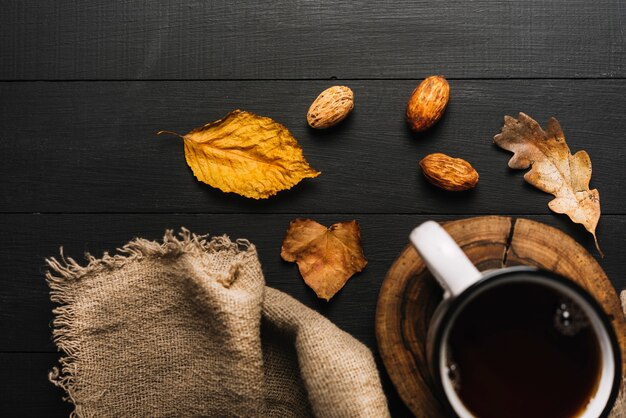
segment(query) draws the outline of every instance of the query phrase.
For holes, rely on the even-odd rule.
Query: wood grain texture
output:
[[[373,213],[546,214],[549,196],[524,183],[522,170],[508,170],[507,163],[511,154],[496,147],[491,139],[500,131],[505,114],[515,115],[522,110],[544,125],[550,116],[558,117],[572,151],[587,149],[593,163],[592,187],[599,187],[603,214],[626,213],[625,189],[622,179],[626,177],[625,150],[621,140],[626,128],[626,80],[525,80],[507,81],[451,80],[451,100],[442,120],[428,132],[412,134],[404,119],[405,104],[417,81],[356,81],[347,83],[355,92],[355,111],[337,127],[322,131],[310,129],[305,122],[308,106],[330,82],[128,82],[0,83],[0,178],[0,212],[72,212],[337,213]],[[197,181],[185,162],[180,139],[154,135],[161,128],[183,133],[221,117],[236,107],[271,117],[287,126],[303,147],[306,160],[322,174],[268,200],[254,201],[232,194],[225,194]],[[466,193],[449,194],[432,186],[423,178],[418,163],[426,154],[440,152],[469,161],[481,175],[477,188]]]
[[[124,0],[94,3],[68,1],[4,0],[0,17],[0,79],[193,79],[360,78],[414,78],[440,72],[453,77],[623,77],[626,73],[624,46],[624,6],[621,0],[504,1],[500,0],[476,0],[465,2],[417,1],[412,0],[343,2],[325,0],[316,2],[271,1],[239,2],[194,0],[179,4],[166,1]]]
[[[0,413],[1,417],[26,417],[30,418],[39,417],[53,418],[68,417],[72,409],[69,403],[63,401],[64,392],[50,383],[47,377],[49,371],[55,364],[59,355],[55,353],[0,353]]]
[[[507,169],[509,154],[492,146],[492,138],[501,128],[504,115],[524,111],[543,124],[551,115],[559,118],[572,151],[587,149],[593,162],[592,186],[600,188],[603,213],[597,233],[607,257],[599,261],[617,288],[626,287],[624,249],[626,230],[624,118],[626,103],[625,5],[622,0],[543,0],[395,1],[336,2],[278,1],[237,2],[193,0],[178,4],[162,0],[117,0],[99,2],[4,0],[0,14],[0,260],[0,416],[52,417],[69,415],[60,391],[48,383],[45,374],[57,356],[50,337],[51,306],[43,276],[43,257],[57,254],[59,245],[78,259],[85,250],[97,255],[124,244],[135,235],[158,239],[166,228],[188,227],[195,231],[249,238],[257,244],[268,283],[298,298],[377,351],[373,328],[377,293],[388,268],[407,242],[407,232],[425,219],[450,220],[473,214],[518,214],[546,222],[567,232],[594,254],[592,239],[582,228],[548,211],[549,196],[524,183],[521,173]],[[303,146],[306,159],[323,174],[269,200],[257,202],[219,192],[197,182],[185,162],[181,143],[172,138],[158,138],[153,134],[161,128],[184,132],[221,117],[236,107],[272,117],[287,126]],[[291,218],[308,216],[326,224],[352,219],[360,220],[368,266],[329,303],[318,300],[302,281],[295,265],[279,260],[280,242]],[[423,134],[411,134],[403,118],[407,99],[422,77],[444,73],[451,81],[451,101],[441,122]],[[432,151],[466,159],[481,173],[477,190],[452,195],[434,188],[422,178],[417,162]],[[334,84],[347,84],[355,93],[355,111],[336,127],[319,133],[306,127],[306,109],[321,91]],[[377,356],[383,384],[394,417],[410,416]]]
[[[44,277],[44,258],[58,254],[61,245],[65,254],[80,261],[86,251],[98,257],[104,251],[113,251],[137,235],[151,239],[160,239],[166,228],[179,229],[182,225],[197,233],[227,234],[234,238],[248,238],[257,246],[267,283],[290,294],[306,305],[318,311],[376,351],[376,346],[373,328],[378,291],[386,272],[408,241],[408,233],[420,223],[428,219],[443,220],[459,219],[459,216],[346,214],[340,215],[315,215],[310,217],[325,225],[355,219],[360,223],[364,253],[369,263],[363,272],[354,276],[330,303],[320,300],[304,283],[295,264],[284,262],[280,257],[280,246],[290,221],[297,217],[308,217],[306,214],[283,215],[271,214],[208,215],[158,214],[145,215],[133,214],[43,215],[5,215],[0,218],[0,233],[4,244],[0,249],[0,263],[3,267],[0,292],[0,351],[55,351],[50,338],[51,305]],[[602,221],[599,237],[607,258],[599,260],[617,289],[626,288],[626,260],[623,256],[623,241],[626,234],[626,217],[608,215]],[[593,239],[581,228],[572,224],[563,216],[547,215],[532,217],[560,228],[593,251]]]
[[[444,416],[441,407],[432,390],[432,377],[429,370],[426,352],[426,340],[430,319],[442,296],[442,292],[413,247],[408,245],[392,265],[382,284],[377,305],[376,320],[376,334],[381,356],[387,370],[401,397],[415,416],[432,418]],[[492,216],[466,219],[446,223],[444,227],[464,251],[468,257],[481,271],[516,265],[533,265],[556,272],[575,281],[593,294],[610,317],[619,339],[622,351],[622,359],[626,354],[626,324],[616,291],[600,266],[589,253],[572,239],[559,230],[531,220]],[[626,363],[622,363],[622,370],[626,373]]]

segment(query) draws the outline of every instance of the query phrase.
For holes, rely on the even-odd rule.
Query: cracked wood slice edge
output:
[[[611,318],[621,346],[622,358],[626,358],[626,326],[617,294],[601,267],[589,253],[569,236],[557,229],[535,221],[495,216],[484,216],[448,222],[442,224],[480,271],[516,265],[531,265],[554,271],[578,283],[593,295]],[[401,398],[415,416],[432,418],[445,417],[432,389],[431,378],[427,365],[425,343],[429,322],[435,309],[440,302],[443,293],[417,253],[411,245],[407,245],[388,271],[380,290],[376,313],[376,336],[383,363]],[[626,362],[622,369],[626,374]]]

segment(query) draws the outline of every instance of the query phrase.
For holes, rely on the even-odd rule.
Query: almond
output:
[[[423,173],[426,178],[431,184],[448,191],[464,191],[475,187],[479,179],[479,175],[469,162],[459,158],[453,158],[441,153],[434,153],[427,156],[420,161],[420,165]]]
[[[426,130],[435,124],[442,117],[448,102],[450,89],[447,80],[442,76],[430,76],[421,82],[419,86],[415,88],[407,104],[406,111],[406,118],[412,130],[418,132]]]
[[[321,129],[332,127],[347,117],[349,113],[353,110],[354,104],[354,96],[352,90],[345,86],[333,86],[323,91],[315,100],[311,105],[307,114],[307,122],[312,128]]]

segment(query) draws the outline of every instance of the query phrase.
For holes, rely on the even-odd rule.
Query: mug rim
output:
[[[600,415],[601,417],[608,416],[617,398],[622,379],[621,348],[618,341],[616,333],[607,314],[597,300],[579,284],[554,272],[531,266],[513,266],[484,272],[483,276],[457,296],[450,298],[440,319],[432,339],[433,346],[431,351],[433,355],[430,364],[436,391],[439,399],[447,413],[451,416],[459,417],[447,396],[443,384],[442,370],[439,366],[441,361],[443,336],[445,331],[450,327],[445,325],[457,312],[475,293],[495,279],[505,276],[517,275],[523,273],[535,276],[542,276],[548,279],[554,280],[568,288],[585,300],[597,315],[605,330],[611,346],[615,368],[610,395]]]

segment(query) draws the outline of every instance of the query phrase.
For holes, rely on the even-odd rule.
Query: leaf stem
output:
[[[173,135],[178,137],[182,139],[185,137],[175,132],[164,130],[157,132],[157,135],[166,134]]]
[[[604,258],[604,255],[600,248],[597,238],[595,233],[593,233],[593,235],[595,243],[596,248],[601,258]]]

